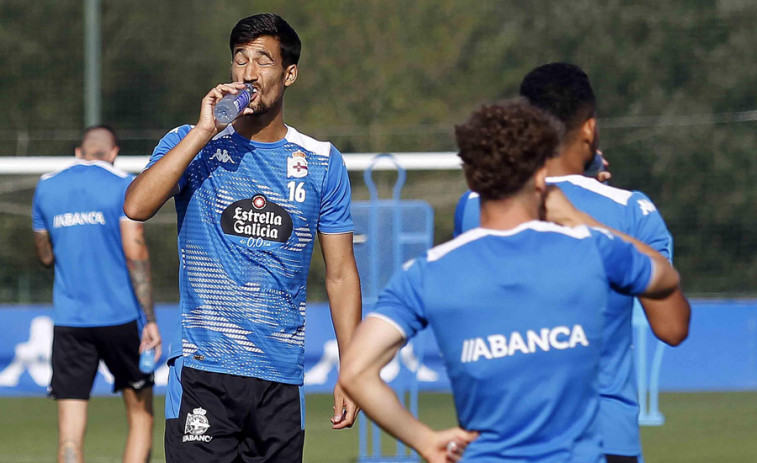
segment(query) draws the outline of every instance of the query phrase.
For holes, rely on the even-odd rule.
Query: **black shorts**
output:
[[[224,463],[238,462],[277,463],[297,463],[302,461],[304,440],[304,402],[300,386],[274,382],[248,377],[202,371],[183,366],[183,358],[179,358],[169,363],[170,369],[166,405],[165,450],[167,463],[205,462]]]
[[[607,460],[607,463],[638,463],[638,456],[624,456],[607,454],[605,456]]]
[[[136,320],[122,325],[99,327],[77,327],[55,326],[54,331],[52,353],[52,379],[48,394],[55,399],[89,399],[91,390],[101,359],[114,377],[113,393],[128,387],[137,390],[154,385],[153,374],[143,374],[139,369],[139,349],[140,339]]]

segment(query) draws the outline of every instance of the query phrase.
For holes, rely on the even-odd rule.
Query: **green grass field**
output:
[[[757,463],[757,392],[738,393],[662,394],[660,404],[668,422],[662,427],[642,428],[646,463]],[[0,402],[0,463],[32,463],[53,461],[56,448],[56,410],[54,401],[38,398],[2,398]],[[358,430],[331,431],[329,420],[331,408],[330,397],[323,395],[307,396],[307,410],[305,463],[345,463],[355,461],[358,451]],[[85,447],[86,462],[91,463],[119,463],[125,434],[125,421],[120,398],[96,398],[91,401],[89,426]],[[438,429],[454,425],[455,421],[450,396],[445,394],[423,394],[420,399],[421,418]],[[156,428],[153,461],[164,461],[162,440],[163,424],[159,418]],[[158,417],[162,419],[163,398],[156,399]]]

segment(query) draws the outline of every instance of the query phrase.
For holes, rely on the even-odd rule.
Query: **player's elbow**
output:
[[[138,176],[126,190],[123,208],[124,214],[129,218],[136,221],[145,221],[151,218],[157,211],[159,207],[150,206],[149,195],[146,196],[146,191],[140,181]]]
[[[154,211],[152,211],[142,206],[138,200],[136,200],[127,193],[124,203],[123,209],[124,213],[129,219],[137,221],[145,221],[149,219],[154,215]]]
[[[688,338],[689,330],[690,311],[687,302],[686,310],[679,310],[679,315],[661,326],[653,326],[653,330],[656,337],[667,344],[674,347],[679,345]]]
[[[338,383],[341,388],[348,396],[352,397],[356,394],[358,394],[361,388],[361,384],[365,378],[365,370],[354,363],[347,362],[341,365]]]
[[[338,383],[340,388],[346,393],[351,396],[354,391],[355,384],[359,379],[359,375],[355,368],[351,368],[348,366],[342,366],[339,374]]]
[[[688,323],[684,326],[674,326],[666,328],[663,332],[659,333],[655,333],[659,339],[669,345],[674,347],[679,345],[688,338]]]

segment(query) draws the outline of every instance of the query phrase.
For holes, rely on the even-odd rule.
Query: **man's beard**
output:
[[[260,116],[267,113],[270,109],[270,106],[265,104],[261,101],[260,102],[259,100],[254,102],[258,104],[254,106],[256,107],[251,107],[252,110],[253,108],[253,114],[249,115],[253,117]]]

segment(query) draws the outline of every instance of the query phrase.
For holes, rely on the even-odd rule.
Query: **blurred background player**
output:
[[[283,124],[284,91],[297,80],[301,41],[289,24],[276,14],[260,14],[240,20],[230,34],[232,84],[219,84],[203,98],[198,123],[173,129],[158,143],[147,169],[139,175],[127,193],[125,208],[128,216],[142,221],[149,218],[173,195],[179,220],[182,336],[183,351],[173,350],[166,410],[166,454],[169,462],[204,461],[302,461],[304,436],[304,411],[303,394],[306,281],[316,233],[319,239],[325,263],[327,293],[339,348],[344,350],[361,318],[360,286],[352,246],[353,225],[350,213],[350,183],[342,156],[330,143],[317,141]],[[224,95],[244,90],[246,83],[255,88],[249,105],[233,123],[223,127],[213,117],[214,106]],[[334,392],[333,428],[351,427],[358,410],[337,386]]]
[[[33,202],[33,226],[37,256],[44,265],[55,269],[53,301],[55,311],[52,359],[53,372],[49,393],[58,403],[58,462],[82,462],[82,449],[87,420],[87,403],[100,360],[104,361],[114,378],[113,392],[122,390],[129,428],[123,461],[144,463],[150,459],[153,424],[153,375],[139,371],[139,352],[155,348],[155,360],[161,356],[161,340],[154,313],[148,249],[144,237],[143,225],[125,218],[123,207],[125,191],[133,177],[112,165],[119,151],[115,132],[106,125],[87,128],[75,153],[77,160],[70,167],[42,176],[37,186]],[[138,327],[141,309],[145,317],[141,343]]]
[[[647,244],[667,258],[672,258],[672,239],[659,212],[649,198],[642,193],[610,187],[581,174],[597,153],[598,139],[595,96],[587,75],[577,66],[566,63],[551,63],[536,68],[524,77],[519,93],[536,106],[546,110],[563,122],[566,131],[557,156],[547,162],[548,183],[558,186],[577,208],[590,214],[604,225],[623,232]],[[599,418],[609,463],[633,463],[642,455],[638,425],[639,404],[632,349],[632,316],[634,301],[632,297],[612,291],[605,317],[605,331],[600,386],[602,397]],[[652,329],[658,338],[672,346],[680,343],[687,337],[690,312],[689,303],[678,289],[665,300],[641,300]],[[478,226],[478,199],[474,193],[468,192],[460,200],[455,217],[455,229],[462,232]],[[658,304],[660,310],[649,310]]]
[[[606,304],[610,285],[624,293],[663,297],[678,287],[678,274],[663,256],[642,243],[595,227],[598,223],[572,206],[557,188],[547,189],[545,162],[557,153],[561,127],[551,116],[521,99],[480,108],[455,132],[467,182],[481,197],[481,227],[429,251],[426,256],[406,264],[383,292],[375,309],[359,328],[345,356],[339,383],[378,424],[416,449],[432,463],[458,458],[465,447],[465,461],[604,462],[596,419],[599,402],[597,378],[602,340],[602,309]],[[405,341],[429,325],[439,344],[451,382],[459,422],[463,429],[480,433],[476,437],[457,428],[435,433],[408,414],[378,373]],[[542,221],[546,197],[546,218],[556,223]]]

